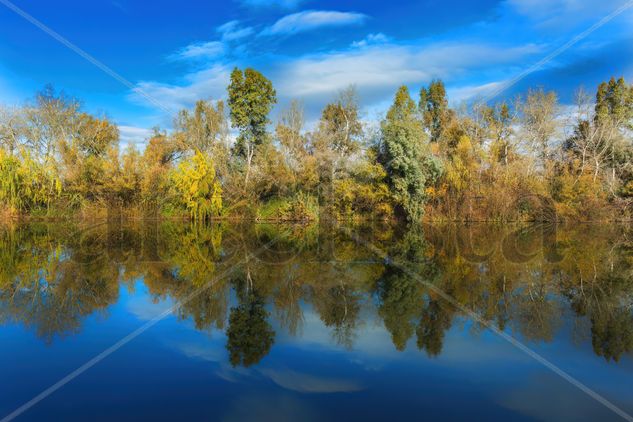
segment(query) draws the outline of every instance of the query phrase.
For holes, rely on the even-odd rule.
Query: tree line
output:
[[[188,216],[197,222],[217,218],[305,221],[326,217],[338,219],[382,219],[467,221],[568,220],[609,220],[630,218],[633,199],[633,87],[620,78],[601,83],[593,97],[580,88],[573,107],[562,107],[556,93],[534,88],[515,100],[450,107],[444,83],[437,79],[421,89],[416,99],[405,85],[399,88],[380,125],[363,121],[355,88],[345,89],[323,109],[317,123],[308,129],[301,102],[293,100],[274,123],[269,116],[278,99],[272,83],[257,70],[235,68],[231,75],[226,101],[200,101],[176,115],[170,132],[155,127],[142,152],[131,145],[120,151],[118,127],[105,116],[86,114],[78,100],[48,86],[20,108],[0,108],[0,203],[3,216],[26,215],[48,217],[68,215],[103,216],[114,212],[140,216]]]

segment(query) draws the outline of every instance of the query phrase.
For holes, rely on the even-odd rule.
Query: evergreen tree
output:
[[[390,186],[399,212],[408,219],[412,221],[418,221],[423,213],[426,196],[426,188],[436,180],[440,173],[439,165],[425,150],[425,134],[414,103],[406,86],[401,86],[397,92],[394,102],[381,125],[382,143],[380,160],[387,174],[387,179]]]

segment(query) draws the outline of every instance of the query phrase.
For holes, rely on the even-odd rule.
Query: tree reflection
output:
[[[322,322],[328,327],[333,329],[333,337],[337,343],[344,346],[349,349],[353,347],[361,306],[361,294],[355,291],[350,287],[341,282],[340,285],[321,289],[316,289],[313,299],[315,309],[319,314]]]
[[[408,341],[412,336],[415,330],[415,320],[418,318],[423,305],[423,285],[400,269],[394,268],[389,268],[379,282],[378,295],[380,302],[378,313],[383,320],[386,328],[390,333],[394,344],[397,350],[404,350]]]
[[[442,350],[445,333],[451,326],[453,310],[449,309],[452,306],[440,300],[430,299],[422,311],[422,315],[416,332],[417,338],[417,345],[418,349],[426,351],[428,355],[432,357],[440,355]]]
[[[48,342],[80,331],[84,319],[96,313],[107,313],[110,306],[118,301],[121,288],[134,289],[141,282],[154,302],[169,300],[178,304],[178,317],[200,331],[226,330],[230,363],[245,366],[255,365],[272,349],[275,337],[272,321],[291,336],[301,336],[308,314],[314,312],[336,344],[352,350],[359,337],[365,334],[366,322],[377,318],[389,335],[396,350],[405,350],[413,338],[418,349],[432,357],[442,354],[444,339],[456,320],[471,316],[464,309],[474,312],[486,323],[473,329],[484,329],[488,323],[532,343],[550,342],[565,333],[561,328],[567,319],[574,319],[574,337],[591,344],[596,355],[615,362],[633,350],[633,244],[630,230],[622,227],[581,227],[557,229],[555,235],[542,236],[544,230],[481,225],[462,226],[359,229],[362,241],[333,226],[222,225],[190,225],[178,222],[115,222],[103,224],[17,224],[0,227],[0,323],[20,323]],[[380,258],[366,243],[379,246],[389,258]],[[459,303],[459,309],[437,294],[439,290]]]
[[[253,290],[244,294],[240,299],[240,304],[236,307],[231,308],[227,333],[227,349],[229,353],[229,361],[234,366],[240,365],[246,367],[256,364],[265,356],[267,355],[274,342],[275,333],[267,319],[269,315],[265,308],[263,299]]]

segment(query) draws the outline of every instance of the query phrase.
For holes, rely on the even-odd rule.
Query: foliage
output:
[[[247,68],[243,72],[235,67],[231,74],[231,79],[228,89],[228,104],[230,108],[231,126],[240,132],[234,148],[236,155],[245,158],[247,167],[244,184],[248,183],[253,157],[257,147],[266,141],[267,135],[267,125],[269,121],[268,115],[273,105],[277,102],[276,93],[270,81],[259,72],[251,68]]]
[[[197,221],[221,217],[304,221],[325,218],[353,220],[403,218],[416,223],[422,218],[453,221],[594,220],[631,219],[633,214],[633,87],[619,77],[599,84],[594,96],[578,91],[575,111],[563,115],[556,93],[537,89],[511,103],[479,104],[452,109],[442,80],[435,80],[421,90],[417,105],[404,85],[398,89],[393,103],[379,126],[363,120],[355,88],[350,86],[325,105],[316,124],[308,131],[304,126],[304,111],[300,101],[292,100],[272,129],[270,114],[278,99],[271,81],[253,68],[232,70],[227,103],[202,100],[176,114],[172,131],[156,128],[139,149],[132,144],[122,149],[117,125],[107,117],[84,112],[81,102],[48,86],[19,108],[0,107],[0,202],[4,215],[58,216],[78,212],[86,216],[100,216],[115,212],[141,216],[187,216]],[[228,128],[237,129],[237,139],[232,142]]]
[[[378,219],[388,219],[393,217],[393,210],[389,188],[386,182],[386,173],[382,166],[375,161],[376,154],[374,151],[369,151],[366,159],[355,164],[351,170],[351,176],[337,181],[334,186],[334,197],[338,199],[334,205],[336,214],[341,218],[351,218],[370,215]]]
[[[237,307],[232,308],[229,319],[229,326],[227,330],[227,347],[229,354],[229,360],[233,366],[242,365],[240,366],[248,367],[259,362],[268,352],[274,342],[275,333],[266,319],[269,313],[265,310],[263,300],[255,293],[249,293],[247,298]]]
[[[227,135],[228,129],[225,114],[225,107],[223,101],[218,101],[215,106],[212,102],[200,100],[196,102],[192,112],[186,109],[180,111],[175,122],[176,132],[176,136],[182,144],[183,149],[196,150],[206,153],[212,153],[217,145],[224,142]]]
[[[569,341],[582,347],[591,344],[594,354],[612,362],[624,359],[633,351],[633,269],[631,228],[626,225],[559,225],[554,237],[539,225],[449,224],[439,229],[418,226],[366,229],[361,236],[379,241],[389,260],[377,260],[373,251],[359,246],[358,239],[324,225],[242,224],[230,227],[227,223],[209,225],[117,220],[114,224],[40,223],[0,225],[0,322],[20,323],[48,342],[81,330],[86,320],[117,302],[122,287],[132,289],[141,282],[153,300],[179,302],[178,317],[194,321],[197,330],[227,329],[227,347],[232,365],[255,365],[271,350],[277,329],[300,335],[305,321],[304,310],[314,311],[335,340],[344,347],[353,348],[359,332],[381,324],[390,333],[395,350],[416,347],[434,357],[441,353],[447,331],[475,314],[487,326],[510,330],[531,342],[543,343],[569,336]],[[475,322],[468,329],[475,335],[485,326]],[[460,305],[450,304],[437,293],[442,291]],[[235,279],[212,276],[230,272],[236,274]],[[271,313],[281,324],[271,324]]]
[[[188,160],[181,162],[177,170],[172,173],[173,185],[181,201],[189,212],[191,217],[195,221],[204,221],[220,215],[222,210],[222,190],[221,185],[217,179],[213,162],[210,158],[204,156],[201,152],[197,151],[190,161]]]
[[[407,88],[404,86],[399,88],[393,103],[381,125],[382,136],[381,155],[380,159],[387,175],[387,180],[396,203],[400,209],[409,220],[417,221],[421,218],[427,196],[426,191],[428,186],[432,185],[440,172],[440,168],[436,161],[430,156],[430,152],[425,146],[425,136],[422,123],[417,115],[415,104],[411,98]]]
[[[258,215],[258,219],[264,221],[269,220],[274,221],[297,222],[306,222],[319,220],[319,213],[318,202],[315,198],[301,192],[290,198],[276,198],[265,203],[259,210]]]
[[[427,88],[422,88],[420,92],[419,108],[422,114],[423,123],[429,134],[431,142],[440,142],[453,116],[453,112],[448,108],[448,101],[444,84],[441,80],[433,80]]]
[[[22,155],[21,159],[16,156],[9,156],[0,149],[0,203],[16,212],[31,212],[41,208],[47,209],[53,201],[61,195],[62,187],[60,179],[56,175],[53,167],[49,164],[41,164],[32,159],[26,150]]]

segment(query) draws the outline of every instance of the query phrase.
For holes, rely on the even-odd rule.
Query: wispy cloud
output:
[[[303,373],[287,369],[282,369],[264,368],[259,371],[268,377],[278,385],[286,389],[303,393],[327,393],[354,392],[362,390],[363,386],[358,382],[351,380],[336,378],[331,378]]]
[[[202,42],[190,44],[173,54],[169,56],[169,59],[174,60],[200,60],[204,59],[215,58],[223,54],[224,50],[224,46],[222,42],[218,41],[209,41],[207,42]]]
[[[199,98],[220,98],[225,97],[230,71],[234,67],[254,66],[272,80],[282,105],[292,98],[302,98],[309,119],[317,115],[320,108],[340,90],[351,84],[356,85],[363,106],[368,110],[378,104],[388,106],[398,85],[407,84],[414,91],[434,78],[441,78],[446,82],[452,102],[466,101],[488,94],[552,51],[565,40],[568,34],[552,37],[539,20],[538,11],[524,5],[538,5],[546,0],[507,0],[502,3],[495,19],[482,21],[441,35],[414,39],[391,38],[372,26],[380,16],[370,19],[363,13],[320,10],[309,10],[286,15],[276,21],[258,22],[255,27],[245,26],[239,21],[230,21],[217,28],[218,40],[190,45],[179,51],[179,57],[208,57],[220,48],[211,43],[222,43],[224,53],[176,80],[142,82],[138,87],[175,108],[190,107]],[[339,42],[329,50],[314,53],[307,49],[301,52],[300,44],[305,40],[311,43],[323,36],[318,29],[330,26],[358,25],[366,22],[369,31],[363,33],[364,38],[351,42],[348,31],[342,31]],[[621,39],[631,31],[616,26],[607,34],[594,34],[590,43],[576,45],[575,52],[582,50],[582,56],[604,61],[598,54],[614,38]],[[539,68],[539,75],[544,77],[555,69],[565,69],[577,59],[569,53]],[[302,33],[301,39],[288,40],[291,50],[287,51],[263,37],[256,38],[257,31],[260,35],[277,36]],[[553,0],[555,8],[565,15],[582,7],[585,12],[589,9],[576,0]],[[627,71],[629,59],[621,67]],[[597,4],[598,0],[586,0],[591,4]],[[560,78],[549,83],[560,83]],[[604,0],[611,4],[616,0]]]
[[[291,98],[301,98],[305,101],[307,111],[319,108],[337,92],[351,84],[356,85],[363,100],[370,104],[391,96],[399,84],[420,85],[440,76],[448,82],[492,69],[499,73],[518,62],[542,52],[541,46],[531,44],[509,47],[503,45],[454,43],[403,46],[391,43],[366,46],[360,49],[345,49],[324,53],[284,59],[278,57],[274,64],[262,70],[273,81],[282,103]],[[153,97],[176,109],[192,106],[198,98],[218,99],[224,96],[232,67],[251,64],[237,61],[225,61],[221,64],[216,63],[207,68],[189,73],[181,83],[170,84],[154,82],[142,82],[138,87]],[[461,98],[467,93],[480,94],[486,90],[473,87],[469,87],[460,93]]]
[[[151,135],[152,131],[148,129],[134,126],[118,125],[119,133],[119,137],[121,144],[129,145],[132,144],[143,144]],[[136,314],[140,316],[140,311]]]
[[[220,33],[223,41],[231,41],[243,38],[251,35],[254,33],[254,29],[251,27],[241,27],[240,22],[236,20],[232,20],[222,25],[217,28],[218,33]]]
[[[144,81],[139,83],[138,87],[163,103],[176,110],[190,106],[200,99],[217,99],[222,98],[225,94],[225,90],[228,83],[231,67],[229,64],[215,64],[205,69],[191,73],[185,76],[181,84],[175,84],[161,83],[153,81]],[[145,104],[147,102],[136,93],[131,93],[130,98],[137,103]]]
[[[369,45],[382,44],[386,43],[390,41],[389,37],[382,33],[373,33],[368,35],[363,39],[359,41],[356,41],[351,44],[351,47],[356,48],[361,48],[366,47]]]
[[[284,16],[262,32],[262,35],[286,35],[309,31],[319,28],[362,24],[368,17],[362,13],[350,12],[330,11],[308,10]]]
[[[447,80],[473,73],[485,68],[507,65],[511,65],[517,61],[533,55],[541,50],[539,46],[529,44],[523,46],[507,47],[500,45],[486,44],[445,43],[436,45],[420,46],[382,45],[355,51],[342,51],[334,53],[308,56],[292,62],[284,69],[279,90],[283,92],[291,92],[298,96],[310,96],[338,90],[350,84],[355,84],[361,89],[376,90],[393,89],[399,84],[410,84],[423,83],[433,78],[441,77]]]
[[[460,102],[482,98],[493,93],[503,87],[507,81],[498,81],[472,85],[459,86],[448,90],[448,94],[450,99],[453,104],[459,104]]]

